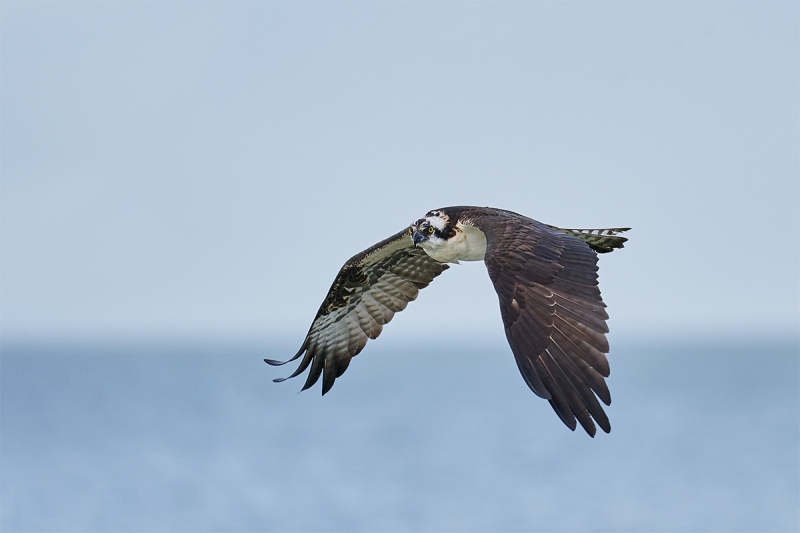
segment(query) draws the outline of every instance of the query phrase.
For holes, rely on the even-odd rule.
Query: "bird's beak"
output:
[[[426,240],[427,236],[423,233],[418,231],[414,231],[412,235],[412,240],[413,242],[415,247],[422,242]]]

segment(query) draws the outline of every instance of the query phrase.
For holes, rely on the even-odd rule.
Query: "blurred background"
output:
[[[800,529],[800,156],[800,6],[794,2],[469,2],[5,2],[0,6],[0,395],[0,527],[5,531],[796,531]],[[292,371],[264,366],[262,357],[284,358],[294,354],[338,269],[349,257],[399,230],[431,209],[451,205],[495,205],[562,227],[632,227],[626,249],[600,257],[601,288],[611,316],[611,434],[591,438],[566,430],[546,403],[531,394],[518,374],[503,333],[495,294],[481,262],[452,267],[371,343],[323,401],[316,389],[297,396],[302,381],[270,383]]]

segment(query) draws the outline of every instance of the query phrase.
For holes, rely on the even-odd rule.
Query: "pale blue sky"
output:
[[[795,2],[324,2],[3,2],[1,23],[2,189],[2,331],[6,334],[206,334],[277,335],[301,339],[338,268],[350,256],[398,230],[434,207],[464,204],[497,206],[565,227],[632,226],[628,248],[601,258],[601,282],[615,336],[726,334],[753,336],[797,332],[800,270],[799,5]],[[496,299],[482,264],[468,264],[449,270],[385,331],[396,338],[431,331],[478,337],[503,336]]]

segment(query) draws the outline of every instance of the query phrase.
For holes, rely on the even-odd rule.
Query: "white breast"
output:
[[[424,242],[420,245],[430,257],[441,262],[457,263],[460,261],[478,261],[484,259],[486,251],[486,238],[484,233],[479,229],[472,226],[457,224],[456,227],[458,231],[456,235],[446,241],[433,239]]]

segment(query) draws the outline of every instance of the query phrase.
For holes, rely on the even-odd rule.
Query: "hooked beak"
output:
[[[419,231],[414,231],[412,235],[412,240],[414,244],[415,247],[419,244],[427,239],[427,235]]]

